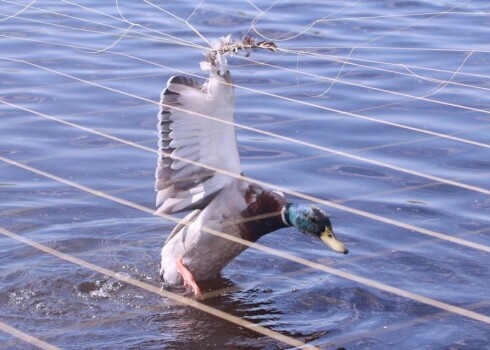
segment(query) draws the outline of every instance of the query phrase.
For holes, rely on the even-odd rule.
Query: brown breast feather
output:
[[[264,235],[284,227],[286,227],[281,218],[281,210],[287,203],[286,198],[275,192],[265,190],[261,187],[253,184],[248,187],[245,197],[248,206],[242,213],[243,221],[240,227],[243,238],[254,242]]]

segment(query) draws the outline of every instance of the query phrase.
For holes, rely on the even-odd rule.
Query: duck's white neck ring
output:
[[[287,211],[286,206],[283,206],[281,210],[281,219],[284,224],[289,227],[290,226],[291,226],[286,218],[286,216],[285,216]]]

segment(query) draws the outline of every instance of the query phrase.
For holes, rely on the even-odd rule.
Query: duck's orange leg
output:
[[[194,294],[197,299],[202,299],[202,295],[201,291],[199,287],[195,281],[193,276],[191,272],[183,265],[182,258],[178,258],[176,261],[176,265],[178,270],[181,274],[183,278],[184,282],[184,286],[189,285],[192,289],[194,293]]]

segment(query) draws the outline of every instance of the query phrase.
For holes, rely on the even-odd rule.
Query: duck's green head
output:
[[[283,209],[281,213],[284,223],[290,226],[293,226],[303,233],[312,236],[320,238],[324,242],[333,250],[337,252],[347,254],[349,250],[335,237],[330,220],[327,214],[319,208],[312,205],[305,205],[293,203],[288,203]]]

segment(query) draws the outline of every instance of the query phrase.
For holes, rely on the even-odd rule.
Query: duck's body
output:
[[[281,208],[287,203],[284,197],[274,192],[266,191],[256,185],[250,185],[243,181],[237,180],[222,189],[210,203],[202,210],[193,210],[183,221],[186,225],[180,224],[175,228],[162,249],[162,255],[161,274],[166,282],[173,284],[179,284],[185,282],[176,263],[180,257],[183,264],[192,274],[195,281],[206,280],[217,276],[223,268],[244,250],[247,246],[222,237],[223,232],[232,236],[254,242],[265,234],[286,226],[282,221],[280,215]],[[259,216],[265,218],[258,220],[247,220],[247,218]],[[267,206],[260,203],[267,202]],[[260,212],[264,210],[269,212]]]
[[[328,216],[318,208],[288,203],[283,195],[262,188],[229,174],[240,175],[242,171],[237,148],[234,124],[234,92],[230,73],[225,58],[218,53],[200,66],[209,71],[211,76],[203,86],[191,79],[178,76],[170,78],[162,95],[159,117],[159,157],[156,173],[157,213],[167,214],[192,210],[174,229],[163,246],[160,274],[167,283],[190,285],[198,298],[201,294],[196,281],[209,279],[219,274],[224,267],[245,249],[246,245],[224,238],[223,234],[254,242],[262,236],[283,227],[294,226],[304,233],[319,237],[336,251],[347,253],[347,249],[334,237]]]

